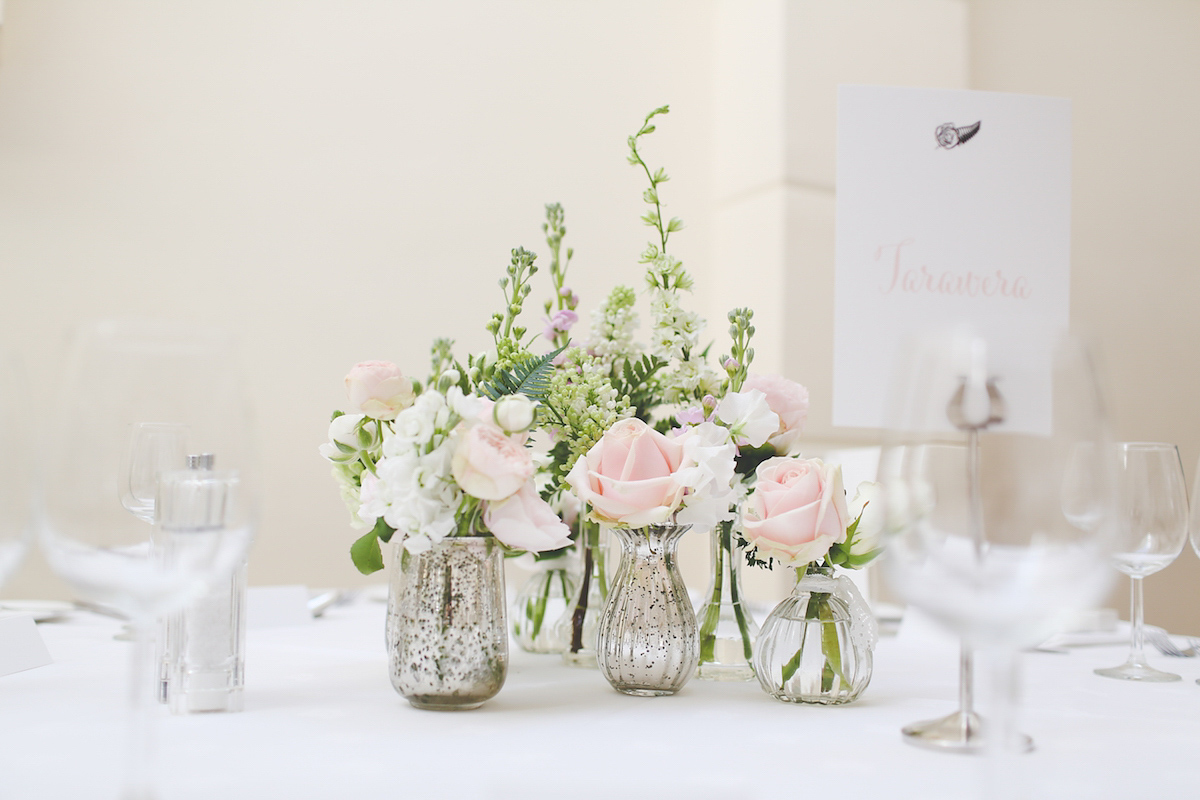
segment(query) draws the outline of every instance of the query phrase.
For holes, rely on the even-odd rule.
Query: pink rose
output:
[[[795,382],[777,375],[750,375],[742,387],[743,392],[754,389],[764,392],[770,410],[778,415],[780,422],[778,430],[766,442],[780,455],[796,455],[799,451],[799,441],[807,416],[809,404],[809,394],[805,387]]]
[[[640,419],[630,418],[616,422],[589,451],[576,462],[567,479],[581,501],[589,504],[596,519],[628,527],[636,527],[665,522],[680,507],[686,487],[676,478],[684,463],[684,444],[657,432]]]
[[[453,455],[451,470],[453,477],[463,491],[476,498],[486,500],[502,500],[516,493],[532,476],[534,468],[530,452],[494,425],[479,423],[470,426],[463,432]]]
[[[404,377],[396,364],[384,361],[364,361],[354,366],[345,379],[350,404],[353,410],[378,420],[394,420],[398,412],[414,403],[414,393],[411,379]]]
[[[798,566],[823,558],[833,544],[844,541],[849,520],[840,466],[825,465],[821,460],[773,457],[758,465],[754,491],[743,508],[742,525],[747,542],[758,547],[761,558],[772,557],[786,564]]]
[[[530,480],[524,484],[519,491],[502,501],[489,503],[484,515],[484,522],[497,539],[510,547],[533,552],[540,552],[559,549],[570,544],[570,530],[538,494]]]

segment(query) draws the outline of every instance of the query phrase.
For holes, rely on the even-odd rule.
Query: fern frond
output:
[[[565,349],[565,345],[541,356],[527,355],[508,368],[494,372],[488,380],[479,385],[479,392],[491,400],[496,400],[502,396],[519,393],[536,400],[547,402],[550,389],[550,377],[554,367],[552,361]]]

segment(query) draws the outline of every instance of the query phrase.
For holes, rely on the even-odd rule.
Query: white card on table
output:
[[[27,614],[0,615],[0,677],[46,665],[53,661],[40,635],[33,617]]]
[[[309,593],[305,586],[294,585],[250,587],[247,591],[247,629],[260,629],[311,624],[313,617],[308,605]]]
[[[857,86],[839,86],[833,419],[836,426],[884,427],[887,391],[904,340],[927,329],[964,329],[987,339],[989,370],[997,376],[1008,401],[1007,431],[1048,432],[1051,412],[1049,370],[1053,341],[1069,326],[1071,125],[1070,102],[1064,99],[976,91]]]

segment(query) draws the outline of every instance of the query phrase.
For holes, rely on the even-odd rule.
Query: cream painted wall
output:
[[[1200,4],[1191,0],[971,0],[971,84],[975,88],[1070,97],[1073,105],[1072,326],[1090,332],[1101,350],[1115,435],[1125,440],[1171,441],[1179,445],[1188,481],[1194,480],[1200,449],[1200,417],[1194,400],[1200,390],[1200,326],[1195,307],[1200,295],[1200,84]],[[1200,562],[1189,546],[1173,565],[1146,580],[1147,621],[1178,631],[1200,634]],[[1113,603],[1128,614],[1127,594],[1117,594]]]
[[[673,176],[664,198],[690,228],[677,235],[678,255],[700,276],[706,271],[710,214],[710,5],[678,0],[562,4],[548,0],[437,3],[352,0],[209,0],[203,3],[65,0],[12,0],[6,5],[0,71],[0,339],[29,363],[37,405],[48,400],[67,332],[79,318],[142,314],[217,322],[240,330],[250,362],[266,479],[262,527],[251,557],[251,582],[345,585],[359,580],[346,554],[353,535],[325,463],[316,455],[331,411],[344,400],[341,377],[359,359],[387,358],[420,375],[428,366],[428,344],[435,335],[458,336],[460,353],[483,348],[489,339],[482,326],[501,298],[496,285],[515,245],[545,253],[540,226],[545,202],[561,201],[567,209],[568,243],[577,250],[570,281],[588,311],[616,280],[638,285],[644,241],[640,176],[625,163],[626,141],[648,110],[670,101],[673,111],[644,149]],[[64,593],[35,555],[4,590],[10,597]]]
[[[434,3],[351,0],[215,0],[191,4],[125,0],[8,0],[0,44],[0,339],[30,361],[36,401],[46,401],[65,334],[77,318],[145,313],[218,321],[241,329],[252,364],[267,482],[263,526],[252,560],[252,581],[344,585],[358,580],[344,553],[353,535],[316,449],[350,363],[387,357],[419,373],[432,335],[456,334],[462,352],[485,345],[483,323],[499,296],[493,285],[515,244],[539,250],[542,203],[562,200],[577,257],[571,282],[589,310],[615,278],[637,285],[642,242],[639,177],[624,162],[624,139],[648,109],[668,100],[674,110],[651,140],[650,156],[672,173],[667,200],[690,227],[678,236],[679,252],[700,281],[699,297],[719,336],[727,307],[764,298],[764,357],[813,390],[812,440],[818,445],[871,440],[872,433],[830,427],[834,90],[839,81],[956,86],[1068,96],[1075,104],[1074,323],[1095,331],[1105,353],[1114,417],[1121,437],[1177,441],[1191,479],[1200,449],[1200,423],[1189,407],[1200,377],[1190,345],[1200,332],[1189,307],[1198,287],[1200,153],[1200,5],[1191,0],[656,0],[564,3],[551,0]],[[1189,551],[1148,585],[1150,620],[1200,634],[1194,587],[1200,568]],[[35,557],[4,593],[28,597],[61,592]],[[691,580],[703,569],[702,542],[694,541],[687,557]]]

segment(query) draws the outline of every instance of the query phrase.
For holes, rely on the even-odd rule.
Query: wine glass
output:
[[[136,517],[151,524],[155,521],[155,505],[160,476],[163,472],[185,468],[186,459],[186,442],[187,426],[178,423],[162,422],[138,422],[132,426],[126,460],[120,474],[122,481],[121,504]]]
[[[911,342],[890,399],[890,413],[879,473],[887,509],[887,547],[880,566],[896,593],[958,635],[962,641],[960,709],[950,716],[905,728],[906,742],[945,750],[1011,752],[1030,749],[1032,741],[1016,732],[1013,719],[1016,652],[1055,633],[1070,616],[1102,597],[1112,577],[1106,563],[1111,549],[1112,467],[1098,388],[1086,349],[1070,338],[1047,350],[1045,358],[1004,359],[990,354],[986,340],[966,334],[946,334]],[[981,723],[973,708],[972,652],[986,649],[995,668],[995,719]]]
[[[1196,474],[1191,497],[1192,499],[1189,518],[1189,528],[1191,545],[1195,553],[1200,557],[1200,493],[1200,461],[1198,461]],[[1196,683],[1200,684],[1200,679],[1197,679]]]
[[[24,416],[21,409],[24,383],[16,361],[0,353],[0,586],[15,572],[27,550],[31,531],[30,522],[30,493],[29,476],[25,468],[29,461],[29,449],[22,432]]]
[[[1130,577],[1131,595],[1131,647],[1127,662],[1116,667],[1096,669],[1095,673],[1106,677],[1147,682],[1165,682],[1182,680],[1179,675],[1155,669],[1147,663],[1144,652],[1143,609],[1143,578],[1160,570],[1176,559],[1186,542],[1189,518],[1186,485],[1180,456],[1176,445],[1150,442],[1125,442],[1117,445],[1119,515],[1117,548],[1113,555],[1113,562],[1117,569]]]
[[[153,798],[153,763],[149,631],[158,616],[183,607],[212,583],[230,575],[244,558],[255,524],[255,494],[250,417],[232,341],[222,333],[174,322],[108,322],[83,328],[73,342],[58,395],[59,406],[44,424],[48,439],[37,497],[41,508],[40,540],[50,566],[85,598],[120,609],[131,618],[136,634],[132,665],[131,726],[124,798]],[[145,422],[186,428],[189,446],[217,455],[225,469],[218,523],[188,528],[144,524],[150,484],[156,484],[154,505],[160,513],[166,500],[178,507],[197,500],[179,492],[187,476],[168,469],[163,442],[174,440],[174,433],[141,438],[158,443],[149,448],[156,466],[130,470],[139,430],[148,431]],[[144,512],[136,518],[125,510],[126,501]],[[211,503],[200,497],[210,518]]]

